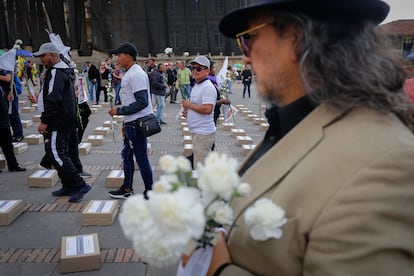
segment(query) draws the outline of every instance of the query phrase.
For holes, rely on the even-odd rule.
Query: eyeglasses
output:
[[[207,69],[208,68],[197,66],[192,66],[192,71],[194,71],[194,70],[198,72],[202,71],[203,70]]]
[[[249,57],[250,55],[250,42],[251,36],[248,34],[251,32],[257,30],[266,26],[269,24],[274,23],[272,22],[266,22],[268,23],[263,23],[240,33],[236,34],[236,37],[237,43],[244,56]]]

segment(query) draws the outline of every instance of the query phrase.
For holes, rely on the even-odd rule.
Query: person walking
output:
[[[136,64],[136,57],[138,52],[134,44],[127,42],[121,44],[118,48],[110,52],[118,56],[118,62],[121,68],[125,69],[121,84],[121,97],[122,107],[114,107],[109,110],[110,116],[119,115],[124,115],[124,123],[123,127],[124,141],[122,152],[123,166],[125,176],[123,185],[117,190],[110,191],[109,195],[114,198],[121,198],[125,199],[133,194],[134,161],[133,156],[135,156],[145,187],[144,196],[147,197],[147,191],[152,190],[153,180],[152,168],[147,155],[147,138],[137,124],[137,119],[152,114],[152,106],[150,92],[150,86],[148,76],[139,65]]]
[[[98,94],[100,80],[100,76],[99,71],[95,65],[93,64],[91,64],[89,68],[87,73],[88,77],[89,82],[90,80],[91,86],[89,90],[89,100],[93,101],[94,100],[94,96],[96,97]]]
[[[104,102],[108,102],[107,87],[108,83],[110,78],[112,78],[111,74],[110,69],[108,69],[107,63],[104,61],[102,61],[100,66],[99,71],[100,78],[99,87],[96,96],[96,104],[99,104],[101,90],[104,94]]]
[[[52,192],[52,196],[69,196],[69,202],[80,202],[85,194],[92,188],[83,180],[70,157],[69,152],[70,142],[77,143],[76,128],[77,122],[76,105],[74,85],[74,71],[67,64],[60,60],[59,51],[52,43],[45,43],[40,46],[38,51],[33,53],[34,57],[39,57],[42,63],[47,69],[46,74],[39,98],[39,108],[41,111],[41,121],[38,126],[38,132],[44,136],[45,145],[46,159],[52,161],[52,165],[57,171],[62,184],[62,188],[56,191]]]
[[[391,275],[413,275],[414,239],[412,233],[414,226],[414,169],[414,151],[413,118],[410,113],[411,107],[402,89],[406,74],[398,61],[386,49],[387,42],[376,26],[385,19],[389,11],[389,5],[380,0],[308,0],[252,0],[249,5],[231,12],[220,21],[219,29],[225,36],[236,38],[244,55],[243,62],[250,65],[255,73],[257,91],[275,105],[267,111],[270,126],[263,139],[240,166],[241,181],[251,184],[251,193],[247,196],[234,199],[231,203],[235,219],[228,233],[227,242],[219,236],[210,265],[210,273],[216,275]]]
[[[120,98],[120,94],[121,84],[123,73],[121,69],[120,70],[119,65],[118,63],[114,63],[114,69],[112,73],[113,77],[113,83],[115,91],[115,105],[120,105],[121,103]]]
[[[11,73],[7,71],[0,69],[0,146],[5,157],[9,171],[15,171],[19,172],[22,171],[26,171],[26,169],[21,167],[18,163],[15,156],[12,142],[12,138],[10,128],[9,113],[8,115],[9,106],[13,101],[13,93],[10,92]]]
[[[176,102],[177,96],[177,92],[178,92],[176,87],[177,77],[177,71],[174,67],[173,63],[167,63],[167,68],[166,72],[167,76],[167,83],[169,87],[169,89],[168,96],[166,96],[166,100],[168,97],[169,96],[170,98],[170,103],[175,104]]]
[[[191,62],[195,84],[192,90],[190,98],[182,102],[184,110],[183,115],[187,118],[187,122],[189,129],[192,134],[194,166],[197,169],[198,163],[203,162],[205,158],[211,150],[215,140],[216,127],[214,121],[214,107],[216,103],[217,97],[216,89],[213,84],[209,79],[210,61],[206,56],[198,56]]]
[[[150,74],[151,93],[155,95],[156,103],[156,116],[159,123],[160,124],[166,124],[163,119],[163,113],[165,106],[165,98],[166,90],[168,87],[165,80],[165,75],[166,68],[164,64],[163,63],[159,63],[156,68],[154,68]]]
[[[242,71],[241,75],[243,86],[244,86],[243,91],[243,96],[241,97],[245,98],[245,95],[247,89],[249,99],[251,97],[251,93],[250,89],[252,80],[252,74],[249,65],[246,65],[244,70]]]
[[[186,68],[184,62],[180,60],[176,62],[178,68],[177,73],[177,79],[182,98],[182,100],[188,99],[190,97],[191,89],[190,79],[192,76],[190,69]]]

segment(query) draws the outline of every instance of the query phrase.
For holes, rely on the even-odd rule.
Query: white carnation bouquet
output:
[[[199,164],[195,177],[188,159],[182,156],[178,157],[167,155],[160,158],[160,166],[164,173],[153,186],[153,191],[148,193],[149,200],[145,200],[143,195],[139,194],[129,197],[124,203],[119,217],[121,226],[126,237],[133,241],[134,249],[144,262],[157,266],[164,266],[177,263],[183,254],[190,255],[193,249],[211,247],[214,243],[220,229],[233,226],[233,211],[229,204],[233,198],[250,194],[250,185],[246,183],[241,183],[237,170],[238,166],[237,160],[212,151],[207,157],[204,164]],[[275,219],[261,219],[261,215],[273,217],[269,211],[274,212],[274,208],[268,206],[261,209],[257,206],[249,215],[248,224],[254,224],[254,234],[262,240],[266,238],[281,236],[281,231],[279,227],[286,222]],[[277,214],[284,218],[283,210]],[[265,210],[262,215],[259,210]],[[277,223],[277,228],[273,223]],[[277,234],[272,234],[276,230]],[[268,222],[272,223],[269,227]]]

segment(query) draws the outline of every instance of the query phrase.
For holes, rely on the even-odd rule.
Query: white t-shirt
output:
[[[120,97],[123,106],[127,106],[136,101],[134,96],[134,92],[145,90],[147,91],[148,99],[148,105],[143,109],[136,113],[128,115],[124,115],[124,122],[130,122],[135,120],[138,118],[151,114],[153,109],[151,101],[150,90],[150,86],[148,76],[138,64],[134,64],[127,70],[123,76],[121,83]]]
[[[187,118],[187,122],[190,132],[197,134],[206,135],[212,134],[216,132],[216,128],[214,122],[214,107],[216,103],[217,93],[215,87],[208,79],[200,83],[196,83],[194,87],[192,88],[190,96],[190,102],[197,105],[210,104],[214,105],[210,114],[202,114],[198,113],[191,109],[188,109]]]

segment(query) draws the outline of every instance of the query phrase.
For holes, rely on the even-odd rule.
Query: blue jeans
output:
[[[190,84],[186,84],[184,85],[179,85],[179,90],[180,88],[181,94],[182,96],[187,97],[184,99],[189,99],[190,97],[191,90],[191,86]],[[183,98],[182,100],[184,100]]]
[[[145,187],[145,191],[152,190],[153,178],[152,169],[148,158],[147,151],[147,138],[140,129],[134,126],[125,125],[125,132],[124,143],[123,148],[121,154],[123,160],[124,174],[125,177],[123,187],[132,189],[134,172],[134,161],[133,156],[135,156]]]
[[[115,102],[113,103],[120,103],[120,94],[119,94],[121,87],[121,83],[114,83],[115,95]]]
[[[92,82],[88,80],[88,84],[89,96],[89,100],[94,100],[94,95],[98,88],[98,83],[96,82],[97,83],[92,83]]]
[[[164,96],[155,95],[156,101],[156,110],[157,108],[156,115],[157,121],[159,122],[163,121],[163,112],[165,105],[165,100]]]

